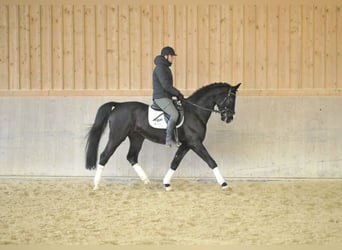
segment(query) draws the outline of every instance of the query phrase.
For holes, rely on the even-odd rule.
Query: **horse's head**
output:
[[[228,123],[232,121],[235,114],[235,108],[236,94],[238,89],[241,84],[242,83],[240,83],[235,86],[231,87],[230,87],[228,91],[223,98],[216,103],[221,115],[221,119],[222,121],[226,121],[226,123]]]

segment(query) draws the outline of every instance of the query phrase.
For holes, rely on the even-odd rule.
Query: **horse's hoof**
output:
[[[233,190],[232,189],[230,186],[226,185],[227,186],[222,186],[222,190],[227,193],[229,193]]]
[[[172,190],[171,186],[169,185],[171,184],[166,184],[164,185],[165,187],[166,192],[168,192]]]
[[[232,188],[229,186],[228,185],[225,181],[221,186],[223,191],[232,191]]]
[[[95,191],[99,189],[99,186],[97,185],[95,185],[93,189],[93,191]]]
[[[143,181],[145,185],[147,185],[151,183],[149,179],[146,179]]]

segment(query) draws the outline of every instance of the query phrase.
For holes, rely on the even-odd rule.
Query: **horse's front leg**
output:
[[[168,171],[163,180],[163,184],[164,184],[166,191],[171,191],[171,187],[170,183],[173,175],[176,170],[178,167],[181,161],[189,150],[189,148],[186,144],[182,144],[177,151],[175,155],[173,160],[172,160],[170,169]]]
[[[208,152],[202,143],[199,143],[194,146],[191,149],[205,161],[213,171],[215,177],[217,181],[221,186],[224,190],[228,188],[228,186],[225,180],[221,174],[214,159],[210,156]]]

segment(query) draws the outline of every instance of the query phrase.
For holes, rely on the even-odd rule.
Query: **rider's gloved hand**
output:
[[[177,95],[178,100],[183,101],[184,99],[184,98],[183,94],[179,93],[178,97]]]

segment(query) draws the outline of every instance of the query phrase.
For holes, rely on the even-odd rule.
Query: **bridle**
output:
[[[183,100],[186,102],[200,109],[205,111],[212,112],[220,114],[224,113],[228,113],[228,111],[232,114],[234,114],[234,112],[229,109],[229,108],[225,106],[223,110],[211,109],[203,107],[194,103],[187,101],[189,100]],[[237,95],[233,92],[232,92],[231,88],[230,88],[227,95],[225,97],[217,106],[220,106],[224,104],[230,97],[231,96],[235,96]]]

